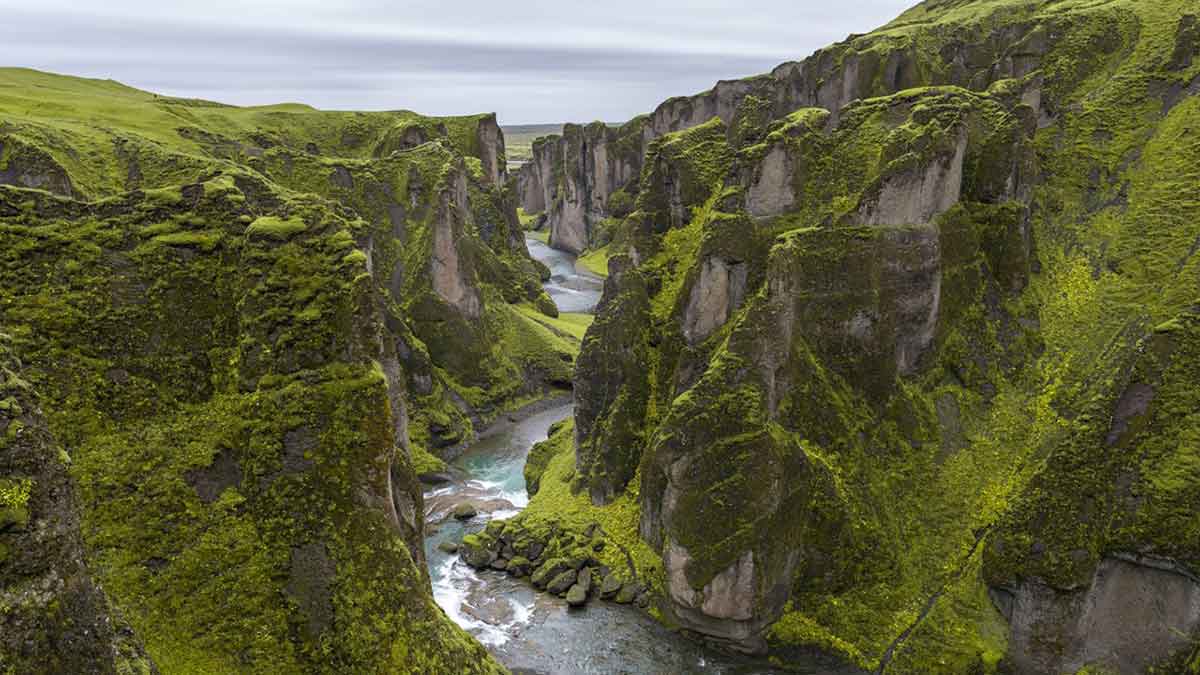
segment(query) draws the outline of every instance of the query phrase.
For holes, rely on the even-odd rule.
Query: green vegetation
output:
[[[532,462],[527,468],[527,482],[531,477],[538,486],[527,508],[512,521],[515,527],[531,533],[567,532],[581,534],[594,524],[599,526],[606,541],[610,543],[595,554],[601,564],[608,566],[624,579],[641,581],[661,593],[664,581],[661,558],[637,536],[637,525],[640,515],[637,486],[632,485],[622,498],[604,507],[593,506],[586,494],[577,489],[573,447],[574,423],[568,420],[554,431],[550,439],[536,446],[531,454]],[[633,562],[633,570],[627,565],[630,558]]]
[[[1176,387],[1200,363],[1189,347],[1198,303],[1197,202],[1196,82],[1200,66],[1184,3],[991,1],[964,3],[927,2],[880,30],[839,44],[798,68],[817,68],[831,91],[855,92],[833,110],[806,107],[781,115],[756,94],[740,99],[735,116],[659,137],[649,145],[634,210],[615,229],[605,254],[620,283],[585,338],[577,375],[578,473],[568,480],[598,504],[619,504],[636,488],[640,503],[638,530],[687,589],[666,592],[663,606],[686,626],[751,552],[757,584],[749,620],[707,616],[693,628],[763,634],[777,659],[807,647],[835,653],[864,668],[901,672],[995,672],[1021,664],[1029,645],[1010,642],[1007,620],[990,596],[1036,580],[1062,592],[1089,586],[1102,560],[1129,550],[1165,558],[1194,571],[1200,560],[1200,533],[1195,526],[1195,476],[1193,396]],[[1061,625],[1034,639],[1034,645],[1073,639]],[[1023,63],[1011,71],[989,69],[1018,52]],[[711,333],[692,334],[706,312],[716,317]],[[947,175],[961,176],[961,189],[940,197]],[[786,598],[764,592],[774,583],[790,587]],[[544,459],[547,477],[560,458]]]
[[[585,251],[578,259],[578,263],[582,265],[586,270],[599,277],[608,277],[608,266],[609,252],[608,247],[601,247],[601,248]]]
[[[533,156],[532,147],[534,142],[537,138],[562,133],[563,124],[542,124],[540,125],[506,125],[502,128],[505,138],[505,142],[508,159],[511,163],[519,164],[532,160]]]
[[[523,209],[517,208],[517,216],[523,230],[528,231],[533,230],[533,227],[537,220],[539,214],[527,214]]]
[[[80,490],[83,533],[92,570],[163,672],[498,672],[483,648],[444,617],[426,590],[417,473],[445,468],[430,449],[473,434],[472,413],[486,419],[563,386],[578,348],[577,321],[555,329],[527,317],[514,303],[544,302],[537,266],[519,245],[516,215],[486,174],[485,115],[431,120],[411,113],[328,113],[297,105],[243,108],[164,98],[112,83],[3,68],[0,78],[0,247],[0,323],[26,364],[22,375],[40,395],[49,429],[64,446]],[[19,474],[1,476],[5,514],[16,514],[38,485]],[[432,260],[440,237],[451,240],[450,272],[439,277]]]

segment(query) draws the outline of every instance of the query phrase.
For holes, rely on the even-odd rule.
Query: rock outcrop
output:
[[[521,168],[519,182],[522,208],[528,213],[546,213],[550,246],[575,253],[581,252],[590,244],[595,227],[608,213],[608,203],[613,194],[634,186],[641,171],[641,160],[644,149],[641,142],[642,119],[638,119],[618,129],[596,122],[583,126],[572,124],[565,125],[561,136],[551,136],[540,139],[533,144],[533,159]]]
[[[565,235],[551,240],[554,245],[574,252],[596,222],[612,215],[605,202],[617,187],[635,195],[641,160],[651,141],[662,136],[701,125],[717,117],[729,126],[735,122],[747,101],[755,101],[769,119],[778,119],[804,107],[826,110],[836,125],[844,108],[861,99],[889,95],[920,86],[951,85],[982,91],[999,80],[1024,78],[1035,73],[1051,46],[1047,36],[1065,31],[1064,19],[1056,17],[1041,23],[1033,19],[1033,4],[1023,2],[1001,26],[979,20],[925,27],[941,47],[940,51],[922,50],[908,34],[913,26],[922,26],[925,4],[914,9],[883,29],[830,46],[801,61],[783,63],[769,73],[738,80],[722,80],[705,93],[668,99],[651,113],[617,128],[567,126],[562,136],[549,136],[534,147],[534,161],[521,169],[521,205],[527,213],[546,213]],[[783,153],[770,151],[758,171],[758,177],[748,196],[748,211],[755,216],[775,215],[788,207],[794,198],[783,187],[790,170]],[[864,213],[864,217],[929,215],[905,212],[900,200],[926,201],[941,196],[941,204],[954,203],[950,193],[909,198],[909,182],[923,178],[897,176],[882,192],[884,213]],[[1029,91],[1037,114],[1047,119],[1055,112],[1041,105],[1041,87]],[[1093,17],[1099,30],[1119,31],[1116,17]],[[1118,48],[1114,41],[1097,39],[1093,47],[1103,56]],[[953,170],[953,154],[945,167],[922,166],[935,174]],[[1180,43],[1190,45],[1186,23],[1180,26]],[[571,137],[593,129],[590,140],[580,143]],[[613,147],[622,148],[616,172],[611,156]],[[937,176],[931,174],[924,190],[936,191]],[[1188,53],[1188,45],[1176,49],[1181,55]],[[1083,71],[1097,64],[1082,63]]]
[[[1105,558],[1098,566],[1093,578],[1085,589],[1062,591],[1034,581],[1023,581],[1013,589],[992,589],[1000,610],[1010,623],[1012,666],[1018,672],[1077,672],[1088,667],[1103,667],[1119,673],[1141,673],[1161,662],[1165,656],[1190,650],[1193,646],[1190,637],[1200,629],[1200,582],[1190,573],[1171,564],[1158,564],[1129,555]]]

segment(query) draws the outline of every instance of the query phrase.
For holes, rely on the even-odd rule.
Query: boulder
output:
[[[614,574],[611,573],[604,577],[599,587],[599,594],[601,598],[606,600],[614,598],[622,588],[622,581]]]
[[[480,535],[467,535],[463,539],[458,552],[461,559],[468,565],[474,568],[479,569],[486,567],[492,563],[497,557],[496,553],[491,550],[490,546],[491,542]]]
[[[509,574],[518,577],[524,577],[529,575],[532,568],[532,563],[526,557],[517,556],[508,561],[506,569]]]
[[[448,554],[456,554],[460,548],[458,543],[450,541],[445,541],[438,544],[437,549]]]
[[[566,601],[569,606],[574,607],[580,607],[587,603],[587,590],[582,584],[577,583],[570,588],[566,595]]]
[[[551,581],[567,570],[572,569],[566,560],[559,558],[554,558],[544,562],[534,573],[531,580],[535,587],[544,589]]]
[[[477,516],[478,512],[475,506],[470,503],[465,502],[456,505],[453,510],[453,518],[460,520],[469,520]]]
[[[643,592],[644,588],[639,584],[635,582],[631,582],[623,585],[617,593],[615,597],[615,601],[620,604],[629,604],[635,601],[639,595]]]
[[[576,587],[580,587],[585,595],[590,594],[592,587],[593,569],[589,567],[579,572],[576,582]]]
[[[574,569],[569,569],[554,577],[546,586],[546,591],[558,595],[563,595],[569,589],[575,585],[578,574]]]

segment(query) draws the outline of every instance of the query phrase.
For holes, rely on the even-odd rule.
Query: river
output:
[[[452,482],[426,492],[427,530],[426,551],[435,599],[449,617],[480,640],[505,665],[518,674],[659,674],[704,673],[743,675],[775,672],[724,653],[671,631],[634,607],[595,600],[583,608],[569,609],[562,599],[535,591],[526,581],[514,579],[502,572],[474,570],[437,547],[443,542],[458,542],[465,533],[481,530],[489,519],[511,517],[529,503],[523,476],[524,459],[533,444],[546,438],[550,425],[571,415],[573,407],[568,399],[533,413],[505,420],[468,448],[451,465]],[[599,278],[577,271],[574,257],[532,239],[526,240],[531,254],[552,269],[546,289],[562,311],[592,312],[598,301],[602,284]],[[480,515],[464,524],[449,517],[449,511],[462,500],[480,505]]]

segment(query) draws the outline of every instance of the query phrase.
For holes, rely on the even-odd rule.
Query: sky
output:
[[[207,0],[203,2],[162,0],[0,0],[0,64],[115,80],[166,95],[203,98],[241,105],[300,102],[326,109],[382,110],[407,109],[436,116],[496,111],[502,124],[621,121],[651,110],[665,98],[707,90],[717,81],[765,72],[782,62],[801,58],[852,33],[865,33],[891,20],[917,0],[855,0],[839,2],[802,0],[618,0],[505,2],[472,0]]]

